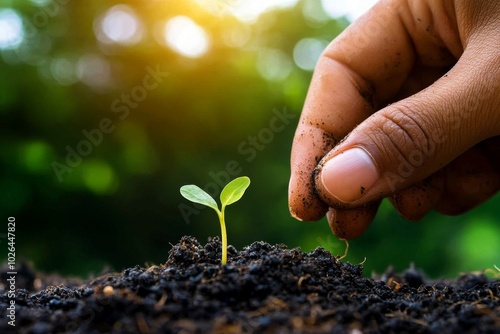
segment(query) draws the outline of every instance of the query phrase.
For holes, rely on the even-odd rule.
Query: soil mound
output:
[[[220,265],[221,245],[217,237],[203,246],[193,237],[183,237],[170,251],[166,263],[145,268],[138,266],[126,269],[120,273],[109,273],[88,281],[39,276],[26,266],[18,272],[18,290],[16,296],[16,328],[8,325],[7,310],[10,300],[5,289],[0,290],[0,333],[286,333],[349,333],[353,334],[384,333],[500,333],[500,280],[488,279],[484,274],[465,274],[455,280],[443,281],[430,281],[412,267],[399,275],[389,272],[377,278],[362,277],[362,266],[342,262],[321,248],[308,253],[281,245],[270,245],[264,242],[256,242],[240,251],[230,246],[228,252],[228,265]]]

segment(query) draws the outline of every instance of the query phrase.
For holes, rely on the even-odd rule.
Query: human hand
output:
[[[316,67],[293,143],[291,158],[291,176],[289,190],[289,205],[291,214],[300,220],[315,221],[326,215],[332,231],[340,238],[351,239],[358,237],[368,228],[375,215],[381,199],[387,197],[403,217],[412,220],[419,220],[431,209],[450,215],[462,213],[480,204],[496,193],[500,186],[500,2],[487,0],[435,1],[406,1],[386,0],[378,3],[366,14],[351,25],[329,45],[320,58]]]

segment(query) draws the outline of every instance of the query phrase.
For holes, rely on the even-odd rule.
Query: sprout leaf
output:
[[[197,203],[213,208],[215,211],[219,211],[218,206],[215,200],[207,193],[202,189],[195,185],[183,185],[180,190],[181,195],[192,202]]]
[[[222,206],[223,207],[234,203],[240,199],[250,184],[250,179],[244,175],[243,177],[239,177],[233,180],[225,186],[220,195],[220,198]]]

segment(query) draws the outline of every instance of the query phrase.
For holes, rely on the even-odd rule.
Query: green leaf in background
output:
[[[214,199],[207,193],[199,187],[195,185],[185,185],[180,188],[181,195],[192,202],[197,203],[213,208],[214,210],[219,211],[218,206]]]
[[[234,203],[240,199],[250,184],[250,179],[244,175],[243,177],[239,177],[233,180],[225,186],[220,195],[221,202],[223,208],[224,207],[233,203]]]

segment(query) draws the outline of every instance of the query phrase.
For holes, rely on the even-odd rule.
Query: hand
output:
[[[332,231],[340,238],[351,239],[358,237],[368,228],[375,215],[381,199],[387,196],[403,217],[412,220],[420,220],[431,208],[445,214],[460,214],[485,201],[498,191],[500,182],[500,2],[487,0],[398,1],[388,0],[379,2],[366,14],[351,25],[328,46],[318,61],[292,146],[289,204],[291,214],[299,220],[316,221],[326,214]]]

